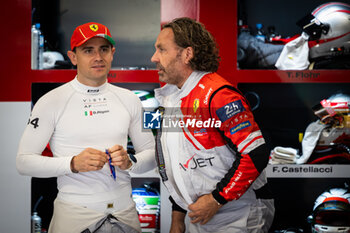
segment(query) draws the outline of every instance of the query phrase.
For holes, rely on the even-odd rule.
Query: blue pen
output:
[[[116,180],[115,167],[110,163],[112,162],[111,157],[108,151],[108,149],[106,149],[105,152],[109,157],[109,165],[112,176],[114,180]]]

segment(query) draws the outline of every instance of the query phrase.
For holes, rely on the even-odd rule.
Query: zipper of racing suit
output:
[[[160,128],[156,130],[156,161],[158,166],[159,172],[163,182],[168,180],[168,178],[166,172],[164,157],[162,147],[161,140],[162,130],[162,126],[163,116],[165,109],[164,107],[160,106],[158,109],[161,114],[160,119]]]

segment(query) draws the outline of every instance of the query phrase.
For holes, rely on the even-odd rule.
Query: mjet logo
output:
[[[188,159],[185,163],[179,163],[180,167],[181,168],[185,171],[187,171],[187,169],[197,169],[206,167],[210,166],[211,167],[213,166],[213,162],[211,161],[215,159],[215,157],[203,158],[197,158],[193,157],[196,155],[194,155]]]
[[[158,109],[156,112],[145,111],[143,115],[143,128],[146,129],[159,129],[160,127],[161,119],[161,115]]]

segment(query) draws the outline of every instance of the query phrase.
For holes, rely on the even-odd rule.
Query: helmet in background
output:
[[[303,26],[303,30],[310,35],[309,42],[309,59],[312,60],[321,57],[329,56],[350,55],[350,5],[345,3],[337,2],[330,2],[321,5],[315,9],[309,19],[310,20],[308,24]]]
[[[319,117],[321,123],[326,125],[325,126],[320,133],[318,140],[312,154],[307,163],[314,164],[318,163],[335,164],[350,164],[350,96],[343,94],[335,94],[328,98],[323,100],[312,108],[315,115]]]
[[[154,94],[148,91],[144,90],[133,90],[133,91],[139,98],[142,104],[143,108],[148,109],[146,110],[151,110],[153,111],[155,109],[159,106],[159,104],[155,97],[154,98]]]
[[[312,214],[308,218],[309,223],[311,223],[312,233],[346,233],[350,232],[350,193],[348,188],[332,188],[322,193],[315,201]]]
[[[332,127],[339,128],[350,128],[350,96],[348,95],[339,93],[331,96],[327,99],[322,100],[321,102],[313,107],[314,114],[319,117],[322,123],[331,125]]]

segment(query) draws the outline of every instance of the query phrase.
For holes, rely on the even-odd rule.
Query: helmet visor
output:
[[[335,202],[326,202],[321,204],[316,210],[314,214],[314,219],[316,224],[331,226],[350,226],[350,211],[349,204],[344,202],[337,201]]]
[[[332,226],[350,226],[350,213],[345,211],[321,211],[323,212],[319,212],[315,218],[315,223],[318,224]]]

